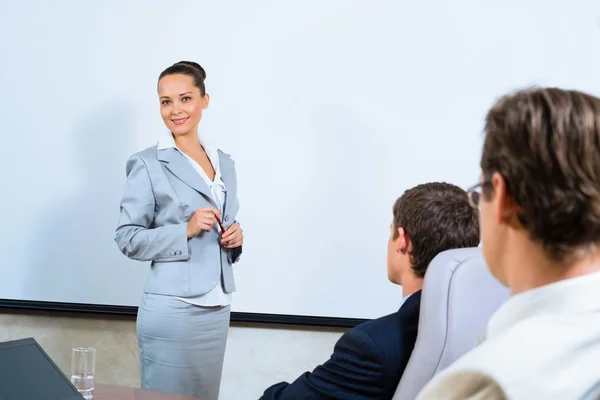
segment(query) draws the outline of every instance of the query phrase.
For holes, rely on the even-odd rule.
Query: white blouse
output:
[[[219,210],[223,213],[223,207],[226,189],[225,185],[221,178],[219,163],[219,155],[216,147],[202,144],[215,172],[214,180],[211,181],[200,165],[177,147],[172,135],[169,131],[158,143],[158,149],[174,148],[180,152],[188,161],[193,168],[202,178],[210,189],[212,198],[217,205]],[[212,290],[203,295],[192,297],[177,297],[183,301],[195,305],[207,307],[226,306],[231,304],[231,293],[225,293],[220,280]],[[216,229],[221,230],[217,224]]]

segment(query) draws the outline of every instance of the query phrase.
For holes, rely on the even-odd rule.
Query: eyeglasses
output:
[[[485,180],[467,189],[468,198],[470,205],[474,208],[478,208],[481,196],[481,190],[484,186],[491,185],[491,180]]]

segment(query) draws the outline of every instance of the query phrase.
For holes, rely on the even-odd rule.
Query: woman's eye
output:
[[[167,100],[165,100],[160,103],[163,105],[168,105],[169,103],[169,101]]]
[[[192,97],[186,97],[182,98],[182,102],[183,100],[184,102],[192,99],[190,98]]]

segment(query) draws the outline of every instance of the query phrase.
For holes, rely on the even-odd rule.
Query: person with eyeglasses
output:
[[[579,91],[554,88],[533,88],[502,96],[489,111],[486,118],[485,137],[481,159],[481,180],[469,190],[470,202],[479,209],[483,252],[490,272],[511,291],[511,298],[499,308],[489,321],[485,340],[433,379],[418,396],[419,400],[448,399],[524,399],[580,399],[599,381],[598,363],[600,354],[600,98]]]

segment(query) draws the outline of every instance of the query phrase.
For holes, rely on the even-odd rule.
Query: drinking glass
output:
[[[73,348],[72,351],[71,374],[71,381],[75,387],[81,394],[85,400],[89,400],[93,399],[94,380],[95,368],[95,348]]]

